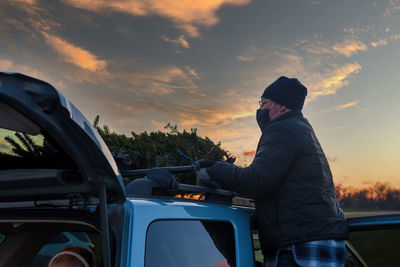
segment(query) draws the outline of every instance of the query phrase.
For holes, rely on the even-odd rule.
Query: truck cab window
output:
[[[145,267],[155,267],[159,266],[170,267],[188,266],[197,267],[207,266],[220,267],[231,267],[236,266],[235,261],[235,241],[234,230],[232,224],[228,222],[201,220],[161,220],[151,223],[147,231],[145,263]]]

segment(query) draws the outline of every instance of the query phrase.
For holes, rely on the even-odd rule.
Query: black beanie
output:
[[[296,78],[289,78],[282,76],[277,80],[267,87],[261,97],[262,98],[270,99],[278,104],[283,105],[293,110],[301,110],[303,107],[306,95],[307,95],[307,88],[300,83]]]

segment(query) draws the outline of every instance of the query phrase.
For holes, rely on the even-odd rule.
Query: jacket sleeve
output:
[[[218,162],[206,170],[212,179],[226,189],[255,198],[265,197],[277,190],[284,176],[289,169],[291,164],[299,153],[301,149],[300,145],[295,136],[290,130],[283,127],[275,126],[271,125],[267,132],[261,137],[257,152],[250,166],[242,168],[234,165],[222,162]]]

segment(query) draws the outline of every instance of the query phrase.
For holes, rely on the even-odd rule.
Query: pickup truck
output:
[[[63,245],[88,247],[92,251],[98,266],[117,267],[201,266],[216,267],[236,266],[240,267],[261,266],[263,259],[258,240],[253,201],[224,190],[191,185],[180,184],[174,174],[181,172],[195,172],[192,166],[158,168],[120,172],[109,150],[96,131],[78,109],[51,85],[43,81],[17,73],[0,73],[0,267],[27,266],[46,266],[52,255],[48,253],[50,247],[61,249]],[[347,257],[346,266],[366,266],[375,262],[366,260],[372,255],[364,246],[372,242],[373,250],[381,263],[389,259],[398,263],[398,253],[380,249],[391,237],[398,238],[400,215],[351,218],[349,222],[352,233],[347,244]],[[392,241],[389,248],[399,250],[398,242]],[[387,237],[383,241],[377,233],[384,233]],[[395,265],[379,264],[375,266],[396,266]],[[354,241],[358,251],[350,244]],[[124,181],[132,180],[126,187]],[[71,240],[65,238],[70,233]]]

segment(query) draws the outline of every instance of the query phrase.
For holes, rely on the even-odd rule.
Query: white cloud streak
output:
[[[340,105],[327,109],[323,110],[324,112],[341,111],[345,109],[347,109],[351,107],[353,107],[359,104],[359,100],[354,100],[356,101],[353,101]]]

